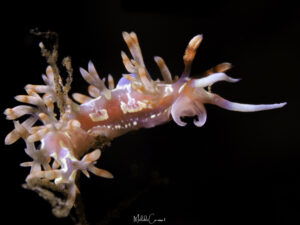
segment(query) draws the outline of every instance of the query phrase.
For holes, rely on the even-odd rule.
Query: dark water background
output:
[[[288,105],[284,109],[253,113],[230,112],[213,106],[207,106],[208,120],[203,128],[194,127],[190,118],[186,127],[179,127],[173,122],[154,128],[130,133],[113,141],[111,147],[105,150],[98,164],[114,174],[115,180],[107,180],[93,176],[89,179],[81,177],[81,192],[86,209],[87,219],[93,224],[133,224],[133,216],[140,214],[147,215],[154,213],[157,218],[166,218],[165,224],[201,225],[226,224],[300,224],[300,198],[299,97],[298,93],[299,79],[299,44],[300,32],[299,8],[287,1],[186,1],[154,1],[77,1],[70,2],[48,1],[13,3],[2,7],[2,47],[5,58],[3,62],[1,111],[17,104],[13,97],[18,94],[24,94],[23,88],[27,83],[42,84],[41,75],[47,66],[39,51],[37,38],[30,35],[29,29],[37,27],[41,30],[52,30],[58,32],[60,40],[60,56],[72,56],[74,71],[73,91],[86,92],[87,85],[80,76],[78,67],[85,67],[91,58],[102,77],[110,73],[118,80],[125,71],[121,61],[120,50],[127,50],[121,35],[121,31],[135,31],[138,35],[147,67],[155,79],[159,73],[152,56],[158,55],[164,58],[173,75],[180,75],[183,69],[182,56],[187,43],[195,34],[203,33],[204,39],[193,64],[192,75],[225,61],[231,62],[235,67],[227,73],[233,77],[243,78],[241,82],[235,84],[219,83],[213,86],[213,91],[230,100],[248,103],[271,103],[287,101]],[[1,211],[1,219],[9,221],[0,224],[72,224],[70,219],[55,219],[50,212],[50,206],[34,193],[21,189],[29,169],[19,167],[19,163],[29,160],[23,150],[25,146],[21,140],[12,146],[2,146],[1,153],[1,202],[4,207]],[[13,124],[1,117],[1,140],[12,129]]]

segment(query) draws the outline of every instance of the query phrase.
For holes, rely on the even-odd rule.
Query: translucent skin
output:
[[[173,84],[158,84],[157,91],[155,94],[146,94],[137,92],[128,84],[121,86],[119,86],[115,89],[111,91],[111,98],[107,99],[103,95],[95,99],[80,105],[78,111],[74,111],[72,118],[77,120],[82,124],[81,128],[96,134],[105,136],[111,139],[124,134],[132,130],[136,130],[140,128],[149,128],[168,122],[170,119],[170,109],[175,100],[179,96],[178,89],[185,82],[179,81]],[[107,111],[107,119],[99,121],[96,121],[91,118],[91,114],[101,115],[100,110],[104,109]]]

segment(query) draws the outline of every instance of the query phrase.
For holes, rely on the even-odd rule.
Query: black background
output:
[[[24,93],[23,87],[28,83],[37,84],[42,83],[41,75],[47,66],[40,54],[38,46],[39,39],[30,35],[29,29],[37,27],[41,30],[52,30],[58,32],[60,40],[60,56],[72,56],[74,72],[73,92],[86,92],[87,85],[80,76],[78,67],[86,67],[91,58],[101,76],[111,73],[117,81],[125,71],[120,58],[120,50],[127,50],[121,35],[121,31],[135,31],[138,35],[146,64],[153,77],[157,79],[158,70],[152,57],[158,55],[164,58],[173,75],[180,75],[183,69],[182,56],[187,43],[194,35],[202,33],[204,38],[193,65],[192,74],[196,74],[224,61],[230,61],[234,66],[227,74],[243,79],[237,84],[219,83],[213,86],[213,91],[230,100],[249,103],[273,103],[287,101],[288,105],[282,109],[255,113],[243,113],[231,112],[212,106],[207,106],[208,120],[203,128],[194,127],[190,118],[186,127],[179,127],[173,122],[151,129],[145,129],[125,135],[113,141],[110,148],[105,149],[98,164],[115,175],[114,181],[93,176],[89,179],[81,177],[81,190],[88,221],[92,224],[133,224],[133,215],[155,213],[157,218],[166,218],[167,222],[162,224],[300,224],[299,163],[300,158],[299,139],[299,101],[298,97],[299,73],[299,8],[287,1],[197,1],[185,0],[178,3],[170,1],[134,1],[56,2],[16,3],[2,7],[2,55],[5,59],[2,63],[2,99],[1,110],[18,104],[12,97]],[[30,160],[23,151],[25,146],[22,140],[11,146],[2,146],[1,155],[2,220],[8,220],[2,224],[72,224],[71,219],[57,219],[51,215],[50,206],[34,193],[21,189],[29,169],[18,167],[19,163]],[[12,123],[1,117],[1,140],[13,127]]]

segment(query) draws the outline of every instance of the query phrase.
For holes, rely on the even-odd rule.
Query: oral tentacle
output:
[[[211,94],[210,97],[210,104],[213,104],[225,109],[233,111],[246,112],[253,112],[257,111],[270,110],[284,107],[287,103],[286,102],[273,104],[247,104],[232,102],[223,98],[216,94]]]

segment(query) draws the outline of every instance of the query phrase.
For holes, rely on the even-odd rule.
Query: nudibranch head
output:
[[[197,79],[189,79],[180,87],[179,92],[180,94],[172,106],[171,113],[174,120],[177,124],[181,126],[185,126],[187,124],[181,121],[180,117],[189,116],[197,116],[197,120],[194,120],[194,124],[199,127],[203,126],[205,123],[207,118],[207,114],[205,109],[204,104],[213,104],[225,109],[234,111],[245,112],[250,112],[266,110],[274,109],[283,107],[287,103],[269,104],[261,104],[257,105],[249,104],[243,104],[229,101],[216,94],[211,92],[211,86],[215,83],[219,81],[225,81],[234,83],[239,81],[240,79],[231,78],[222,72],[218,72],[210,75],[206,77]]]

